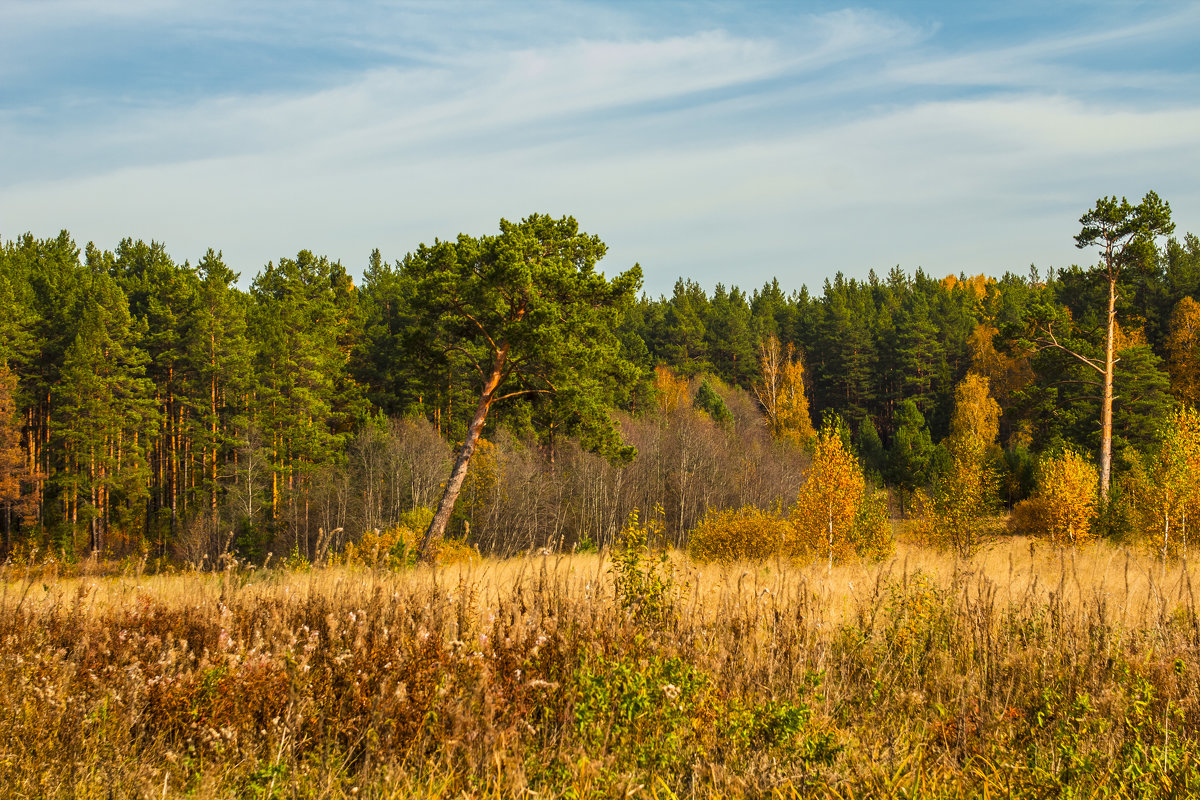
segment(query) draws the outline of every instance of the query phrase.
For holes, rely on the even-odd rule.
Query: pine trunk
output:
[[[210,509],[212,532],[214,536],[218,528],[218,487],[217,483],[218,461],[218,433],[216,359],[215,350],[215,335],[210,332],[210,365],[212,372],[212,376],[210,380],[210,440],[209,444],[210,474]]]
[[[433,519],[423,538],[418,553],[421,560],[428,561],[432,559],[434,545],[443,537],[467,473],[470,461],[485,423],[495,393],[503,378],[508,348],[505,344],[495,355],[492,371],[485,384],[478,403],[476,411],[468,429],[466,438],[459,453]]]
[[[1112,432],[1113,392],[1115,356],[1116,296],[1116,282],[1117,276],[1115,270],[1109,270],[1109,289],[1108,312],[1102,417],[1099,490],[1101,501],[1107,502],[1109,493],[1112,451]]]

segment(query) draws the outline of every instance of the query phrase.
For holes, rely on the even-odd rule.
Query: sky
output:
[[[783,289],[819,289],[826,278],[922,268],[932,275],[1018,272],[1096,262],[1096,253],[1074,249],[1079,216],[1104,195],[1138,198],[1153,189],[1171,204],[1179,232],[1200,231],[1200,3],[1194,2],[818,2],[570,2],[139,0],[0,0],[0,237],[71,235],[110,250],[126,236],[163,242],[175,260],[196,262],[211,246],[248,282],[268,262],[309,248],[360,274],[375,247],[389,262],[436,238],[494,233],[501,218],[568,214],[609,246],[601,268],[610,276],[640,262],[648,295],[670,294],[678,277],[752,290],[777,277]]]

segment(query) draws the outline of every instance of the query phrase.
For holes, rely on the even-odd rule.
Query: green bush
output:
[[[617,548],[614,552],[612,569],[617,599],[622,608],[633,613],[634,617],[642,622],[665,621],[673,611],[673,579],[668,562],[667,549],[657,549],[665,527],[662,521],[663,511],[659,506],[653,518],[642,524],[637,508],[632,511],[626,524],[617,537]]]

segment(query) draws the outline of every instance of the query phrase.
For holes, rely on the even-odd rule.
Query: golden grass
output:
[[[687,588],[684,610],[710,620],[724,608],[764,597],[793,598],[806,593],[830,625],[846,622],[877,583],[921,574],[943,586],[982,580],[994,588],[1000,602],[1017,607],[1054,598],[1069,606],[1091,607],[1098,602],[1106,604],[1116,623],[1134,626],[1166,607],[1190,602],[1191,581],[1197,578],[1197,567],[1183,559],[1166,565],[1151,553],[1103,542],[1077,549],[1054,547],[1041,540],[1018,536],[999,538],[968,559],[902,540],[892,556],[879,563],[853,561],[828,567],[824,562],[797,564],[785,558],[728,564],[697,562],[676,551],[669,560],[678,582]],[[453,596],[455,587],[470,584],[478,595],[481,616],[495,610],[514,587],[536,578],[550,579],[584,599],[612,592],[611,561],[605,556],[590,553],[531,555],[506,559],[488,559],[395,572],[355,567],[315,568],[307,571],[247,570],[59,578],[37,566],[0,571],[0,609],[57,607],[80,594],[87,599],[80,608],[85,614],[128,602],[137,595],[171,606],[214,603],[231,590],[251,599],[293,595],[344,598],[370,596],[378,590],[440,586]]]
[[[615,594],[611,559],[595,554],[551,554],[402,571],[339,567],[296,572],[236,568],[216,573],[57,578],[47,567],[4,567],[0,614],[0,783],[25,796],[451,796],[728,795],[861,797],[1086,794],[1101,796],[1182,796],[1200,787],[1200,623],[1192,590],[1194,568],[1101,543],[1073,551],[1022,538],[1003,538],[966,560],[903,541],[885,562],[799,565],[780,560],[719,566],[670,555],[672,600],[666,612]]]

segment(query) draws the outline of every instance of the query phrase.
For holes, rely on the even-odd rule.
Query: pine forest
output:
[[[52,553],[61,559],[142,557],[165,564],[214,564],[219,558],[321,560],[436,505],[473,420],[493,356],[476,332],[449,318],[436,303],[503,304],[433,263],[464,247],[486,248],[510,234],[584,241],[583,270],[604,289],[558,331],[522,341],[484,426],[445,528],[448,536],[490,554],[610,545],[633,509],[663,508],[666,538],[680,548],[708,513],[791,504],[809,471],[817,429],[832,428],[858,460],[873,492],[886,490],[886,514],[897,519],[928,515],[963,470],[989,476],[980,507],[994,517],[1030,499],[1049,460],[1071,452],[1096,465],[1101,454],[1108,288],[1103,242],[1080,252],[1102,266],[1028,270],[1027,274],[934,276],[895,269],[860,280],[834,274],[819,288],[702,286],[681,277],[669,298],[642,295],[636,266],[609,281],[593,266],[605,247],[594,237],[536,214],[530,221],[572,229],[532,232],[506,222],[509,234],[427,246],[391,264],[374,251],[357,285],[344,265],[306,251],[265,265],[245,289],[215,249],[195,264],[175,261],[162,243],[124,240],[111,251],[78,246],[67,231],[48,241],[27,235],[4,241],[0,250],[0,409],[4,551],[10,558]],[[1103,533],[1120,539],[1148,535],[1133,496],[1162,484],[1160,453],[1192,434],[1187,422],[1200,394],[1200,239],[1173,235],[1168,206],[1156,229],[1142,221],[1114,241],[1115,295],[1110,447],[1114,491]],[[955,414],[986,414],[985,405],[998,407],[995,422],[963,422],[982,437],[969,467],[956,443]],[[569,291],[535,275],[526,292]],[[1127,225],[1154,195],[1113,223]],[[459,260],[505,258],[475,251]],[[570,383],[555,385],[544,366]]]

